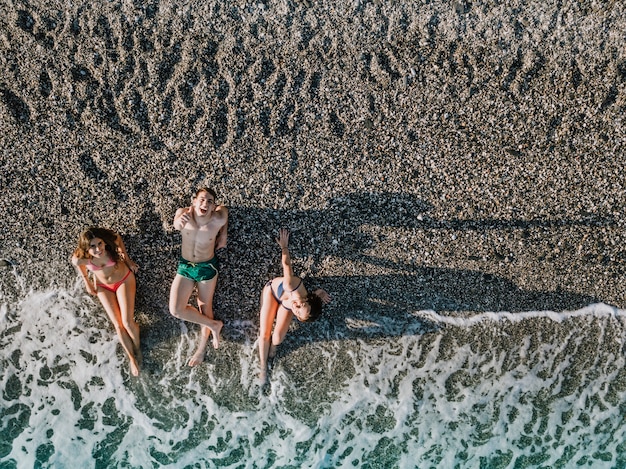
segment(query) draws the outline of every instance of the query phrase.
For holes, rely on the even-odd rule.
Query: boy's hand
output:
[[[218,232],[217,237],[216,235],[215,247],[216,251],[218,250],[225,249],[227,246],[227,242],[224,227],[222,227]]]
[[[182,228],[189,222],[193,208],[193,207],[194,206],[190,207],[184,212],[183,213],[179,219]]]
[[[216,248],[215,253],[220,263],[220,265],[229,263],[228,262],[228,258],[229,259],[228,255],[228,251],[224,245],[224,247],[220,247]]]

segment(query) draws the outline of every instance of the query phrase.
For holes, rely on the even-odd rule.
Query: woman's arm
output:
[[[284,282],[285,288],[290,289],[294,288],[293,281],[293,273],[291,264],[291,260],[288,247],[289,235],[289,231],[283,228],[279,230],[279,238],[276,240],[281,248],[281,261],[283,270]]]
[[[73,265],[78,268],[80,266],[85,266],[90,263],[90,259],[81,258],[76,255],[76,253],[75,252],[72,256],[71,261],[72,265]]]
[[[116,238],[115,242],[117,246],[119,252],[122,256],[122,258],[125,262],[131,271],[132,270],[135,274],[138,270],[138,266],[135,262],[131,260],[126,250],[125,245],[120,235],[116,233]]]
[[[86,264],[87,260],[78,258],[74,255],[72,258],[72,263],[76,268],[76,269],[83,279],[85,284],[85,287],[89,294],[96,295],[97,291],[93,284],[90,282],[85,264]]]

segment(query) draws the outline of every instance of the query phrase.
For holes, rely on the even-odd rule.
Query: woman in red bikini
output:
[[[122,345],[130,360],[130,369],[133,376],[139,375],[141,357],[139,327],[134,318],[134,308],[136,288],[135,273],[139,267],[130,259],[121,238],[116,232],[103,228],[93,227],[80,234],[78,245],[72,257],[72,263],[83,277],[87,291],[93,295],[97,295],[114,326]],[[93,275],[93,283],[89,280],[88,273]]]
[[[281,248],[281,258],[283,270],[283,277],[277,277],[267,283],[263,289],[261,299],[259,340],[260,376],[261,385],[267,381],[267,360],[275,355],[277,346],[283,341],[294,315],[300,322],[312,322],[320,317],[323,303],[328,303],[331,299],[327,292],[321,289],[317,289],[312,292],[308,292],[301,279],[293,274],[288,246],[289,236],[289,231],[281,228],[277,242]]]

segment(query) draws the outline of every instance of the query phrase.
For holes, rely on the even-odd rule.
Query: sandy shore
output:
[[[625,6],[623,2],[534,1],[474,2],[309,1],[225,2],[149,2],[135,6],[114,2],[5,2],[0,21],[0,128],[1,156],[0,254],[35,288],[73,285],[77,278],[68,261],[80,230],[94,223],[122,232],[129,251],[141,267],[137,311],[144,326],[163,322],[178,330],[167,313],[167,298],[181,242],[171,223],[176,208],[185,205],[198,185],[211,185],[230,210],[229,249],[224,259],[216,301],[216,313],[225,320],[256,320],[258,296],[265,280],[278,272],[278,251],[272,236],[281,225],[291,228],[296,268],[336,296],[328,315],[402,314],[419,309],[462,312],[573,309],[596,301],[626,307],[624,229],[625,191],[624,160],[626,87]],[[7,298],[21,290],[5,266],[0,285]]]

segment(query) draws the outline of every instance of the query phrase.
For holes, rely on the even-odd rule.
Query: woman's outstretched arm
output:
[[[292,269],[291,260],[288,246],[289,238],[289,230],[282,228],[279,231],[279,238],[276,240],[281,248],[281,261],[283,270],[284,284],[287,289],[293,289],[295,285],[291,285],[294,283],[293,277],[294,277]]]

